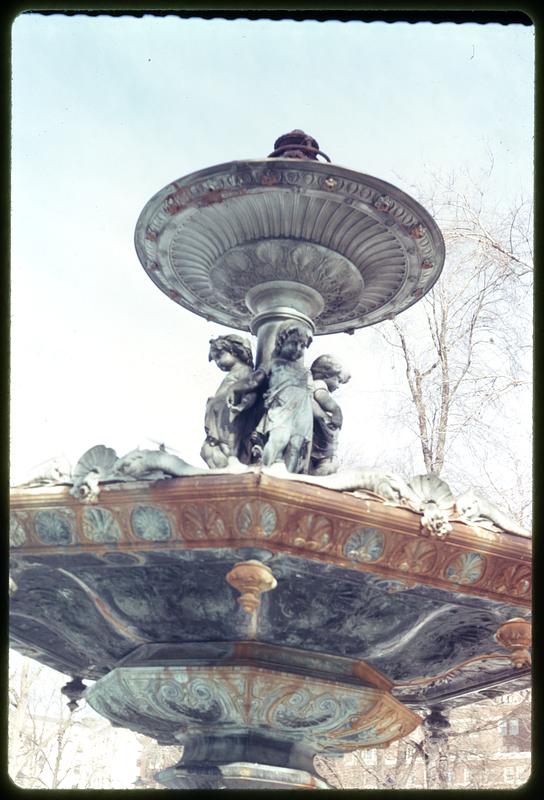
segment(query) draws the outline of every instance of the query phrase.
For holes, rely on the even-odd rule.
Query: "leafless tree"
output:
[[[425,471],[439,475],[445,471],[455,476],[477,450],[477,468],[483,472],[479,482],[502,496],[504,487],[496,486],[499,476],[488,464],[498,455],[502,465],[502,478],[515,465],[516,457],[512,450],[521,407],[530,414],[530,380],[531,320],[530,299],[532,268],[531,228],[532,206],[523,198],[505,213],[487,207],[484,181],[460,189],[458,183],[435,178],[433,193],[423,200],[443,230],[447,252],[446,263],[441,277],[431,292],[410,310],[377,328],[406,377],[405,389],[391,413],[398,423],[410,428],[419,447]],[[515,511],[527,514],[527,493]]]
[[[119,737],[129,733],[114,730],[108,721],[100,718],[83,705],[70,714],[66,699],[59,691],[68,678],[30,659],[10,652],[9,685],[9,722],[8,767],[9,775],[16,784],[24,788],[38,789],[108,789],[113,788],[111,751],[119,741]],[[134,733],[134,760],[139,749]]]
[[[63,706],[65,702],[60,695],[47,697],[47,690],[40,692],[41,707],[37,708],[35,694],[38,686],[43,686],[44,667],[25,658],[20,669],[12,665],[10,672],[10,685],[9,690],[11,719],[9,745],[8,751],[9,755],[10,773],[15,782],[30,788],[60,788],[70,772],[62,767],[63,756],[68,740],[68,733],[75,720]]]
[[[358,750],[343,758],[317,757],[314,763],[320,775],[332,786],[338,788],[372,788],[383,789],[398,788],[444,789],[460,788],[468,782],[463,780],[463,775],[468,775],[471,787],[485,789],[496,788],[504,783],[502,777],[505,740],[499,729],[499,724],[508,725],[510,720],[519,720],[522,750],[526,748],[530,733],[528,710],[530,706],[530,690],[523,690],[508,698],[511,702],[507,705],[498,701],[487,700],[457,709],[450,716],[451,726],[443,737],[432,743],[420,727],[409,736],[384,748],[372,750]],[[516,763],[520,773],[519,783],[527,779],[530,773],[530,765],[526,756],[522,754]],[[509,756],[516,755],[515,750],[508,752]]]

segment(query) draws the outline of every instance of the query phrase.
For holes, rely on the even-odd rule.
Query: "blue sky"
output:
[[[429,172],[470,170],[477,173],[493,152],[492,192],[505,205],[532,190],[533,30],[524,26],[434,24],[200,20],[171,17],[120,18],[29,14],[18,17],[13,26],[12,274],[12,464],[14,477],[48,457],[63,453],[73,462],[91,445],[105,443],[122,453],[151,439],[164,440],[198,465],[205,399],[219,384],[220,374],[207,360],[208,339],[225,329],[209,324],[173,303],[153,285],[138,262],[133,245],[134,226],[144,204],[161,187],[186,173],[229,160],[266,157],[278,135],[298,126],[311,133],[334,162],[389,181],[412,193]],[[332,351],[360,361],[380,380],[379,356],[365,351],[365,330],[351,338],[340,336],[315,341],[313,353]],[[353,383],[344,388],[347,397],[363,389],[352,360]]]

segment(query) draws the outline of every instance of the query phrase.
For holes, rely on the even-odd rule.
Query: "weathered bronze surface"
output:
[[[288,133],[281,136],[274,142],[274,151],[267,157],[272,158],[276,157],[293,158],[299,158],[313,160],[317,160],[318,155],[323,156],[326,161],[330,162],[330,158],[320,150],[318,142],[310,136],[306,134],[301,130],[296,129]]]
[[[115,551],[171,550],[216,547],[264,547],[273,552],[285,552],[353,570],[372,573],[413,585],[418,583],[490,599],[528,609],[531,605],[531,540],[517,535],[472,527],[452,521],[452,531],[444,541],[421,536],[420,515],[404,508],[394,508],[381,502],[253,472],[240,475],[212,475],[155,482],[103,485],[99,506],[83,506],[71,497],[66,487],[13,490],[12,499],[13,557],[34,554],[72,553],[76,550],[101,553]]]
[[[312,752],[324,750],[337,753],[365,746],[388,743],[406,735],[421,722],[419,717],[391,696],[380,675],[377,682],[382,686],[373,685],[376,672],[361,665],[359,669],[367,674],[364,682],[357,678],[353,662],[337,658],[330,669],[327,656],[320,656],[317,675],[315,668],[316,657],[286,648],[266,648],[259,653],[259,646],[240,643],[234,648],[209,645],[204,645],[199,658],[180,647],[162,647],[163,665],[145,663],[145,650],[133,664],[130,657],[85,691],[86,700],[101,714],[117,724],[153,736],[165,744],[188,743],[203,732],[214,741],[213,751],[198,759],[209,763],[242,760],[227,752],[234,738],[247,735],[268,737],[269,741],[303,742]],[[264,665],[271,655],[275,661],[273,670]],[[160,650],[151,657],[156,663]]]
[[[532,626],[528,621],[522,618],[514,618],[502,624],[497,632],[496,637],[497,641],[503,646],[511,651],[511,660],[514,666],[518,669],[531,665],[531,657],[529,651],[532,639]]]
[[[248,637],[247,614],[238,606],[237,593],[224,579],[237,562],[256,559],[272,571],[278,587],[263,594],[257,614],[255,642],[360,659],[392,680],[394,694],[414,706],[441,696],[460,703],[470,690],[480,691],[493,684],[496,689],[529,682],[528,668],[515,669],[506,651],[498,654],[495,633],[505,621],[528,614],[531,594],[530,540],[522,536],[472,527],[453,521],[447,539],[423,535],[420,514],[372,500],[254,472],[241,475],[208,475],[158,481],[102,485],[98,504],[84,505],[72,497],[67,486],[16,490],[12,497],[12,574],[18,587],[11,599],[11,634],[14,647],[66,673],[96,680],[140,644],[160,642],[240,641]]]
[[[100,444],[83,455],[71,475],[44,476],[12,493],[10,586],[11,636],[14,648],[74,677],[63,689],[73,709],[82,693],[95,709],[116,724],[153,736],[162,744],[184,744],[183,760],[159,777],[170,788],[326,788],[313,769],[313,754],[387,745],[422,722],[413,709],[431,709],[428,724],[440,722],[439,709],[524,687],[530,681],[530,624],[526,617],[531,597],[531,548],[527,534],[512,518],[470,490],[455,498],[447,484],[434,475],[403,477],[366,466],[337,472],[336,447],[343,416],[331,393],[350,376],[335,356],[320,356],[309,369],[302,358],[314,334],[349,332],[399,314],[430,290],[440,275],[445,256],[443,237],[431,216],[410,196],[381,180],[333,165],[312,137],[297,129],[278,138],[268,159],[232,162],[196,172],[163,188],[145,205],[134,233],[138,256],[149,276],[173,301],[213,321],[257,335],[255,358],[249,341],[233,333],[210,340],[210,357],[226,375],[206,407],[201,455],[211,470],[195,467],[167,451],[135,450],[119,459],[113,449]],[[96,681],[86,689],[81,679]]]
[[[442,236],[430,214],[418,202],[387,182],[335,165],[306,159],[281,157],[260,160],[238,161],[210,167],[178,179],[158,192],[145,206],[136,225],[135,241],[138,257],[152,281],[174,301],[200,315],[232,328],[249,331],[253,315],[248,306],[249,292],[268,283],[287,282],[290,287],[306,286],[320,297],[322,310],[313,317],[317,334],[347,331],[376,323],[409,308],[433,286],[441,272],[445,254]]]

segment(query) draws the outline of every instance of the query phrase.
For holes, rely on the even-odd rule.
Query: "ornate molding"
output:
[[[420,718],[396,700],[385,690],[367,686],[335,682],[252,666],[180,666],[169,663],[169,667],[117,667],[85,691],[85,698],[95,710],[115,723],[152,736],[159,735],[162,742],[175,744],[206,731],[228,735],[248,731],[272,735],[284,740],[304,741],[316,751],[339,752],[393,741],[406,735],[420,723]]]
[[[254,472],[241,475],[207,474],[206,480],[189,477],[178,480],[103,484],[99,505],[82,505],[71,496],[67,487],[21,489],[12,491],[12,550],[23,556],[60,549],[64,552],[95,551],[106,558],[108,545],[115,548],[117,559],[136,551],[139,560],[148,548],[173,550],[223,546],[234,548],[253,546],[323,561],[356,571],[371,572],[389,582],[416,583],[492,598],[521,608],[531,606],[531,541],[514,534],[469,527],[451,517],[451,530],[446,539],[421,535],[421,514],[368,496],[362,498],[325,489],[307,482],[285,480]]]
[[[420,534],[439,539],[446,538],[452,529],[452,522],[458,522],[474,528],[508,532],[523,536],[531,536],[518,523],[489,501],[469,490],[455,498],[446,482],[432,474],[414,476],[408,481],[399,475],[374,468],[358,467],[325,474],[295,474],[287,470],[282,463],[278,473],[278,463],[263,469],[263,474],[311,484],[336,491],[349,492],[364,498],[379,499],[390,505],[405,507],[420,514]],[[119,459],[113,449],[98,445],[85,452],[78,462],[68,483],[73,484],[69,494],[86,503],[97,503],[101,485],[147,480],[151,481],[180,477],[242,474],[249,472],[260,472],[261,468],[242,464],[236,457],[229,458],[227,467],[207,469],[192,466],[179,457],[164,450],[134,450]],[[271,533],[275,524],[273,518],[274,510],[270,507],[261,511],[261,529]],[[14,546],[25,534],[15,514],[11,521],[11,535]],[[241,523],[247,531],[253,526],[251,505],[242,512],[246,520]],[[36,488],[36,484],[30,482],[14,489]],[[52,479],[51,485],[65,485],[67,480],[59,481]]]

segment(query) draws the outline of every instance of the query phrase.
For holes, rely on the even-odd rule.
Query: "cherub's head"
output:
[[[253,358],[250,344],[248,340],[235,334],[223,335],[210,340],[209,361],[214,360],[219,368],[225,371],[229,371],[237,362],[246,364],[253,369]]]
[[[323,380],[327,385],[328,390],[332,392],[336,390],[340,384],[346,384],[350,379],[350,374],[336,357],[326,354],[315,359],[310,368],[314,380]]]
[[[276,336],[275,347],[273,353],[273,357],[280,357],[292,361],[299,360],[303,355],[305,349],[312,343],[312,338],[306,329],[302,326],[293,321],[287,320],[279,326]]]

